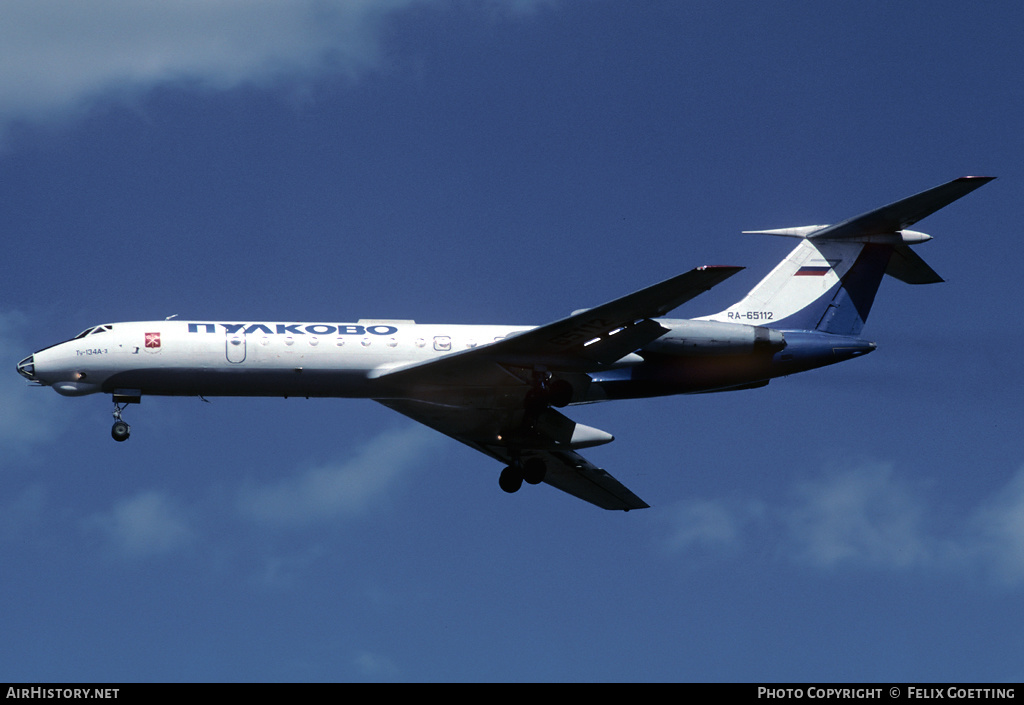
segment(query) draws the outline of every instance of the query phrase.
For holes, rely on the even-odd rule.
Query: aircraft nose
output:
[[[30,355],[18,363],[17,372],[30,381],[36,381],[35,372],[34,356]]]

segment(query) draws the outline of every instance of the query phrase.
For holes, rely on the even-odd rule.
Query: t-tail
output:
[[[943,279],[912,250],[910,246],[931,240],[930,235],[906,229],[920,220],[991,181],[994,177],[968,177],[960,178],[881,208],[834,225],[820,225],[748,232],[801,238],[799,245],[740,301],[721,312],[703,319],[752,324],[784,330],[810,330],[846,336],[858,336],[866,321],[882,278],[887,274],[910,284],[940,283]]]

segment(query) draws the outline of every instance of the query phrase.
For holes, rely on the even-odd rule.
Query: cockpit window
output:
[[[93,327],[85,330],[72,338],[72,340],[76,340],[81,339],[91,334],[95,334],[108,331],[112,329],[112,325],[110,324]]]

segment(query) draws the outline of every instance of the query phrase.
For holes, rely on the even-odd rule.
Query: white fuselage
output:
[[[417,324],[411,320],[360,320],[355,323],[220,322],[173,320],[116,323],[96,326],[67,341],[43,349],[18,364],[21,374],[68,397],[102,392],[128,398],[147,396],[270,396],[457,399],[491,394],[488,389],[450,377],[411,385],[388,373],[461,353],[534,329],[530,326],[435,324]],[[858,353],[848,342],[840,353],[832,340],[810,343],[805,356],[797,353],[808,344],[787,345],[780,332],[748,325],[713,321],[658,319],[668,332],[642,350],[574,379],[573,403],[731,389],[765,383],[769,378],[837,362],[869,349],[861,346]]]
[[[34,378],[66,396],[133,390],[155,395],[324,396],[365,396],[373,378],[382,372],[472,348],[530,328],[525,326],[419,325],[411,321],[361,320],[355,323],[205,322],[172,320],[109,324],[96,327],[75,338],[33,354]]]

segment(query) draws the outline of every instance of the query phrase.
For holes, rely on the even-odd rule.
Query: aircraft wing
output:
[[[740,271],[743,267],[706,266],[700,267],[597,307],[576,312],[570,316],[501,340],[425,362],[392,369],[379,370],[370,377],[383,378],[394,384],[456,384],[468,386],[508,383],[508,374],[501,374],[501,368],[513,367],[528,368],[543,367],[551,371],[582,372],[593,370],[612,363],[663,335],[667,330],[652,319],[663,315]]]
[[[965,176],[883,207],[816,231],[809,235],[809,239],[837,239],[893,233],[907,228],[940,209],[991,181],[995,177],[981,177]]]
[[[597,467],[574,451],[565,451],[559,452],[545,451],[536,453],[546,462],[547,470],[544,482],[567,493],[604,509],[628,511],[632,509],[649,508],[648,504],[623,485],[605,470]]]
[[[647,508],[647,504],[603,469],[599,468],[568,447],[560,448],[556,439],[531,429],[532,440],[524,438],[517,450],[522,461],[540,457],[546,467],[544,482],[571,495],[602,508],[612,510],[625,510]],[[487,443],[485,429],[500,426],[504,418],[511,416],[508,411],[489,410],[468,406],[460,407],[413,400],[376,400],[381,404],[445,434],[505,464],[514,462],[509,447],[495,442]],[[542,413],[550,416],[548,426],[552,420],[576,426],[555,410],[549,409]],[[489,436],[493,441],[498,434]]]
[[[524,401],[533,386],[533,372],[556,373],[586,382],[584,374],[615,362],[668,332],[655,319],[738,272],[740,267],[700,267],[597,307],[579,311],[563,319],[487,344],[420,363],[392,369],[381,369],[370,375],[379,386],[378,402],[507,464],[541,458],[547,469],[544,482],[605,509],[637,509],[649,506],[614,478],[579,455],[575,450],[612,441],[610,434],[578,424],[551,408],[527,411]]]

